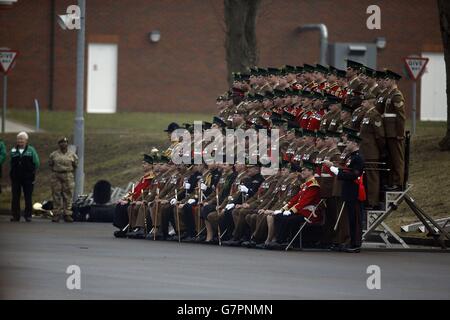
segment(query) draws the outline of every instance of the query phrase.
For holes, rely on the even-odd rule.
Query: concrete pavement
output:
[[[5,132],[8,133],[17,133],[23,131],[29,132],[33,132],[36,130],[35,129],[23,124],[12,121],[5,119]],[[1,129],[2,117],[0,117],[0,131]]]
[[[450,299],[450,253],[390,252],[364,251],[358,254],[323,252],[284,252],[183,243],[124,239],[117,239],[112,236],[114,229],[110,224],[91,223],[55,224],[47,220],[36,219],[31,223],[10,223],[8,217],[0,217],[0,294],[3,299],[21,298],[26,299]],[[66,270],[69,265],[78,265],[81,270],[81,290],[67,290],[66,285]],[[381,270],[381,290],[368,290],[366,284],[368,276],[366,272],[369,265],[378,265]]]

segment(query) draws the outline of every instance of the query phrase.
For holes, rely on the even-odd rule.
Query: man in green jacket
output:
[[[20,219],[20,203],[21,191],[23,190],[25,202],[25,206],[24,217],[27,222],[31,222],[32,210],[32,195],[36,172],[39,167],[40,163],[38,155],[36,151],[32,146],[28,144],[28,134],[25,132],[20,132],[17,136],[16,146],[11,149],[10,155],[11,163],[10,168],[10,173],[12,192],[12,201],[11,206],[12,216],[11,221],[18,222]]]
[[[5,144],[1,138],[0,139],[0,194],[1,192],[1,186],[2,170],[2,166],[6,158],[6,148]]]

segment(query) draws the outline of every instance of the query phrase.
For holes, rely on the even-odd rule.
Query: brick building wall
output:
[[[224,39],[223,0],[136,0],[128,1],[106,0],[87,0],[86,42],[113,42],[118,44],[118,74],[117,111],[214,111],[214,98],[227,89]],[[324,23],[329,28],[329,42],[374,42],[377,37],[386,37],[388,47],[378,51],[378,68],[387,67],[400,72],[404,70],[402,57],[427,51],[442,51],[436,0],[357,0],[263,0],[257,22],[257,33],[261,66],[279,66],[285,64],[299,65],[305,62],[313,63],[319,60],[319,37],[318,32],[298,33],[295,28],[307,23]],[[21,52],[16,65],[9,78],[9,107],[14,108],[33,108],[33,98],[38,98],[43,108],[50,105],[50,91],[53,87],[52,105],[54,110],[75,110],[76,31],[62,31],[54,21],[53,82],[51,75],[51,59],[52,1],[57,14],[64,14],[68,5],[75,4],[76,0],[19,0],[13,8],[0,10],[0,46],[16,49]],[[367,7],[373,3],[381,7],[381,30],[370,30],[366,29]],[[411,105],[411,80],[403,79],[400,85],[407,98],[407,106]],[[160,42],[151,44],[148,40],[148,32],[158,28],[162,34]]]

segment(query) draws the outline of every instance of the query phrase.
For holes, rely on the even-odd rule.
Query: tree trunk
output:
[[[444,50],[444,55],[446,67],[446,74],[447,82],[446,80],[447,103],[447,129],[446,136],[439,142],[439,146],[441,150],[450,150],[450,1],[446,0],[437,0],[438,4],[440,20],[440,25],[442,37],[443,46]]]
[[[243,72],[248,67],[257,65],[258,57],[256,34],[256,21],[257,13],[261,0],[224,0],[226,36],[225,45],[226,50],[227,72],[228,70],[227,78],[230,86],[232,82],[232,72]]]

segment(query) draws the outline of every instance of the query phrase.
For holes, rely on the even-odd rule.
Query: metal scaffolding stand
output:
[[[431,236],[440,247],[446,250],[445,238],[450,239],[450,235],[433,219],[420,208],[416,204],[414,199],[407,193],[412,189],[413,185],[408,183],[404,191],[390,192],[386,192],[385,203],[385,210],[367,210],[367,229],[363,234],[363,241],[367,239],[370,234],[378,234],[385,243],[388,248],[393,247],[389,240],[389,235],[395,239],[405,248],[409,248],[409,247],[402,238],[386,225],[384,221],[390,214],[396,210],[404,200],[428,231],[428,236]]]

